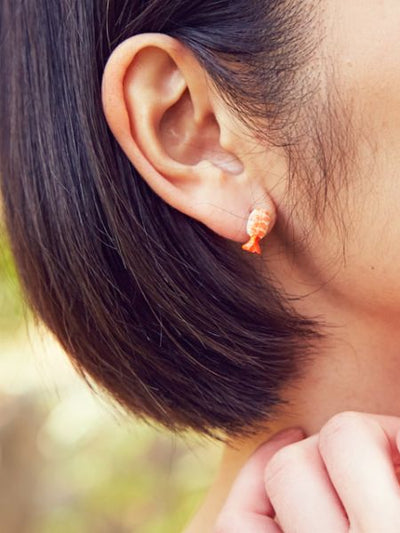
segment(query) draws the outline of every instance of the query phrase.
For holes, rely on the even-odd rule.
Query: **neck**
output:
[[[240,462],[248,456],[259,445],[279,430],[293,426],[301,426],[308,436],[318,432],[327,420],[336,413],[348,410],[353,410],[372,413],[400,416],[400,317],[394,316],[381,317],[375,316],[358,316],[342,313],[330,347],[321,352],[303,379],[283,393],[285,399],[289,402],[280,418],[266,425],[266,429],[251,438],[232,441],[230,456]]]
[[[255,449],[279,430],[293,426],[301,426],[308,436],[318,432],[327,420],[336,413],[347,410],[400,416],[400,315],[395,309],[381,309],[366,302],[362,307],[346,300],[345,284],[339,291],[336,279],[334,291],[328,284],[318,280],[318,286],[309,283],[299,283],[299,276],[289,268],[284,269],[279,261],[280,283],[290,295],[302,296],[296,303],[296,310],[308,316],[319,316],[334,327],[329,330],[329,340],[321,349],[319,356],[313,361],[302,379],[282,393],[288,403],[278,420],[266,423],[265,430],[250,438],[234,440],[224,448],[220,469],[207,497],[186,533],[194,533],[207,530],[221,507],[240,468]]]
[[[349,282],[343,277],[336,276],[331,284],[329,279],[313,276],[314,281],[300,281],[300,275],[291,267],[282,268],[282,260],[279,260],[279,282],[289,295],[296,295],[295,307],[302,314],[312,317],[318,316],[333,327],[327,327],[328,339],[321,347],[318,356],[314,358],[304,373],[304,377],[283,391],[283,396],[289,403],[283,414],[271,427],[274,433],[279,430],[292,425],[301,425],[308,435],[318,432],[324,423],[336,413],[347,410],[352,410],[400,416],[400,313],[396,306],[372,304],[368,294],[352,301],[347,298]],[[269,438],[272,432],[258,435],[255,440]]]

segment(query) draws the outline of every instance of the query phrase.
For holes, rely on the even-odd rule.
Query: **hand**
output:
[[[347,411],[335,415],[322,427],[319,433],[306,438],[300,433],[282,435],[282,440],[270,439],[254,452],[240,471],[218,517],[214,533],[348,533],[398,533],[400,529],[400,487],[396,474],[396,465],[400,465],[400,417]]]

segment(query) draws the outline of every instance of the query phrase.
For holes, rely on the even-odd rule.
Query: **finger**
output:
[[[286,447],[277,452],[265,468],[265,484],[267,493],[276,513],[276,519],[285,533],[306,533],[317,531],[328,533],[346,533],[349,529],[349,524],[344,509],[327,473],[318,449],[318,435],[314,435],[304,440]]]
[[[393,461],[395,465],[400,465],[400,452],[398,447],[396,443],[397,434],[400,428],[400,418],[396,416],[384,415],[377,414],[371,413],[360,413],[356,411],[351,411],[348,413],[353,413],[356,415],[368,416],[367,417],[378,422],[384,431],[388,439],[391,451]]]
[[[267,463],[276,452],[284,446],[297,441],[304,437],[304,433],[298,430],[292,432],[286,431],[275,436],[258,447],[241,469],[219,514],[218,521],[221,531],[231,531],[227,528],[232,526],[232,531],[236,531],[234,528],[239,516],[243,533],[250,531],[256,533],[266,533],[271,531],[271,521],[274,517],[275,512],[267,496],[264,484],[264,470]],[[243,522],[250,524],[246,531]],[[256,524],[258,529],[254,529]]]
[[[346,510],[351,525],[358,530],[371,532],[378,531],[400,531],[400,488],[395,471],[394,460],[399,454],[396,444],[396,438],[400,425],[400,418],[394,417],[354,412],[343,412],[331,418],[320,431],[318,444],[320,452],[332,482]]]

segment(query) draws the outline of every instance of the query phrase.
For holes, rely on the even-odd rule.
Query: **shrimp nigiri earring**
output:
[[[250,238],[246,243],[242,245],[242,249],[254,253],[261,254],[261,249],[259,244],[259,240],[260,240],[267,234],[268,228],[271,222],[271,216],[267,210],[258,208],[252,210],[249,216],[247,223],[246,231]]]

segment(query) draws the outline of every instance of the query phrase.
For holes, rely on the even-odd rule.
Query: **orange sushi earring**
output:
[[[250,238],[246,243],[242,245],[242,249],[254,253],[261,254],[261,249],[259,243],[260,240],[267,234],[268,228],[271,222],[271,217],[268,211],[264,209],[256,208],[252,210],[249,216],[247,223],[246,231]]]

